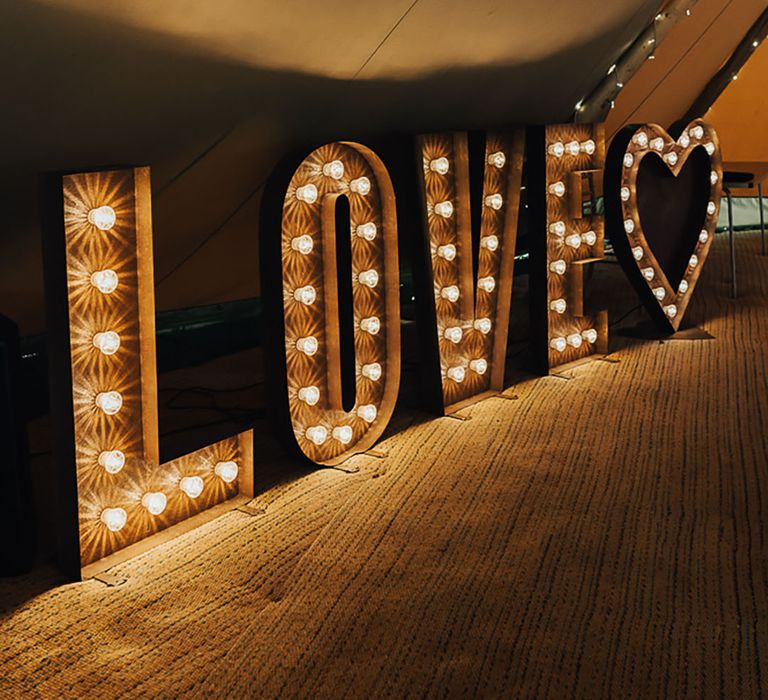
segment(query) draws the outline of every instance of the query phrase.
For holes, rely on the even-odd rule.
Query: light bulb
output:
[[[678,160],[678,155],[674,152],[669,152],[663,156],[663,159],[670,165],[674,166]]]
[[[90,210],[87,216],[88,222],[103,231],[106,231],[112,229],[116,221],[116,214],[113,208],[107,205],[105,205]]]
[[[700,243],[706,243],[709,237],[707,230],[703,229],[702,229],[699,235],[698,239]]]
[[[697,266],[698,262],[698,257],[695,255],[691,255],[691,256],[688,263],[690,267],[694,268]]]
[[[550,302],[550,309],[555,312],[559,314],[563,314],[566,310],[567,306],[565,299],[559,298]]]
[[[374,288],[378,285],[379,277],[377,270],[372,269],[358,273],[358,282],[362,285],[366,286],[370,288]]]
[[[563,156],[565,152],[565,148],[562,142],[556,142],[549,145],[547,150],[549,154],[559,158]]]
[[[590,139],[580,143],[580,150],[588,155],[594,155],[596,148],[595,142]]]
[[[98,393],[95,399],[95,403],[106,415],[115,415],[121,408],[123,403],[123,399],[120,393],[116,391],[111,391],[107,392],[102,392]]]
[[[566,340],[567,344],[575,348],[579,348],[582,344],[582,336],[578,333],[567,335]]]
[[[648,281],[654,280],[655,274],[655,270],[651,267],[647,267],[641,270],[642,276]]]
[[[719,179],[718,174],[716,171],[712,170],[710,174],[710,181],[712,185],[716,184],[718,180]]]
[[[703,138],[704,134],[704,130],[701,125],[697,125],[689,130],[689,133],[692,138],[699,140]]]
[[[593,246],[596,242],[597,238],[595,231],[591,230],[581,233],[581,238],[584,243],[589,246]]]
[[[358,225],[355,232],[358,237],[368,241],[371,241],[375,239],[377,234],[377,227],[375,223],[371,222],[366,223],[361,225]]]
[[[559,337],[553,338],[550,342],[550,347],[558,352],[562,352],[566,349],[567,343],[565,337]]]
[[[344,164],[339,160],[334,160],[324,164],[322,169],[324,175],[336,180],[343,178],[344,174]]]
[[[688,282],[685,280],[681,280],[681,281],[678,288],[679,293],[684,294],[687,292],[688,288]]]
[[[93,272],[90,278],[91,284],[104,294],[110,294],[117,288],[118,282],[118,276],[113,270],[109,269],[105,270]]]
[[[561,236],[565,234],[566,228],[564,221],[557,221],[549,225],[549,232],[555,235]]]
[[[295,300],[309,306],[314,303],[316,299],[316,291],[312,285],[306,285],[308,286],[301,287],[295,290],[293,294]]]
[[[622,187],[620,191],[621,200],[624,201],[628,201],[630,197],[630,191],[628,187]]]
[[[501,194],[495,193],[485,197],[484,202],[486,206],[495,210],[499,210],[503,205],[503,198]]]
[[[561,181],[557,181],[557,182],[550,184],[548,188],[549,193],[554,195],[558,197],[562,197],[565,193],[565,184]]]
[[[447,287],[443,287],[440,291],[441,298],[445,299],[451,302],[456,302],[459,298],[460,294],[458,286],[452,285]]]
[[[577,249],[580,247],[582,240],[580,234],[571,234],[565,238],[565,244],[570,247]]]
[[[490,235],[488,236],[481,237],[480,242],[480,246],[492,252],[497,250],[499,244],[498,237],[494,235]]]
[[[167,495],[161,492],[147,492],[142,497],[141,503],[149,513],[156,516],[162,513],[165,509],[167,505]]]
[[[328,439],[328,430],[323,426],[311,426],[305,430],[305,437],[317,446],[322,445]]]
[[[581,335],[584,340],[590,344],[594,344],[596,342],[598,335],[596,329],[587,329],[582,331]]]
[[[430,170],[437,173],[441,175],[445,175],[449,170],[450,165],[448,159],[444,157],[439,157],[441,158],[434,159],[430,161],[429,166]]]
[[[446,376],[453,381],[457,383],[461,383],[464,381],[466,372],[464,367],[457,366],[449,368],[446,372]]]
[[[643,248],[639,246],[635,246],[637,247],[632,248],[632,254],[635,260],[639,261],[643,258],[644,254]]]
[[[294,237],[291,239],[291,246],[293,250],[305,255],[309,254],[313,249],[313,240],[311,236],[306,234]]]
[[[580,145],[578,141],[569,141],[565,146],[566,151],[572,156],[578,155],[580,151]]]
[[[370,364],[366,364],[362,366],[361,371],[362,375],[372,381],[377,381],[381,378],[382,374],[382,366],[378,363],[372,363]]]
[[[632,140],[636,143],[643,148],[647,147],[648,143],[648,136],[644,131],[640,131],[633,136]]]
[[[204,486],[204,480],[199,476],[186,476],[181,479],[179,483],[179,488],[191,498],[197,498],[202,493]]]
[[[351,441],[353,436],[353,432],[351,427],[347,425],[341,426],[334,427],[332,433],[332,437],[337,440],[343,444],[347,444]]]
[[[482,358],[478,358],[470,361],[469,364],[469,368],[477,374],[482,375],[486,373],[488,366],[488,364],[486,360]]]
[[[656,137],[650,141],[650,147],[654,150],[661,152],[664,148],[664,140],[660,137]]]
[[[380,321],[378,317],[373,316],[371,317],[363,318],[360,322],[360,329],[372,335],[376,335],[380,329]]]
[[[313,406],[317,404],[320,398],[320,391],[318,387],[313,385],[314,386],[300,387],[297,393],[298,399],[310,406]]]
[[[372,423],[375,419],[377,415],[377,410],[375,405],[371,404],[365,404],[357,407],[357,413],[358,417],[368,423]]]
[[[116,474],[124,467],[126,459],[124,453],[119,450],[102,451],[98,457],[98,463],[110,474]]]
[[[506,158],[505,154],[501,151],[497,151],[487,156],[487,163],[499,169],[503,168],[506,162]]]
[[[363,196],[367,195],[371,189],[371,184],[368,178],[363,176],[359,178],[353,179],[350,183],[350,190],[353,192]]]
[[[662,287],[657,287],[652,290],[654,295],[659,301],[663,301],[664,298],[666,293],[665,294],[665,289]]]
[[[104,355],[112,355],[120,348],[120,337],[115,331],[96,332],[95,333],[92,341],[94,346],[100,350]]]
[[[116,532],[122,529],[126,523],[127,519],[127,512],[122,508],[116,507],[118,508],[106,508],[101,512],[100,519],[107,527],[111,532]]]
[[[716,205],[713,201],[709,201],[707,207],[707,214],[711,216],[712,215],[714,215],[716,209]]]
[[[634,159],[632,155],[628,153],[624,155],[623,160],[623,165],[628,168],[632,166],[634,162]]]
[[[453,205],[451,201],[445,201],[434,204],[434,212],[435,214],[444,218],[450,218],[453,214],[454,209]]]
[[[490,293],[494,291],[496,284],[494,277],[490,276],[486,276],[478,280],[478,287],[487,293]]]
[[[318,350],[319,344],[317,339],[313,336],[298,338],[296,342],[296,349],[308,356],[314,355]]]
[[[634,223],[632,219],[625,219],[624,224],[625,231],[628,233],[632,233],[634,231],[635,227]]]
[[[214,473],[226,483],[232,483],[237,478],[239,471],[238,464],[234,461],[223,461],[217,463],[214,468]]]
[[[677,313],[677,307],[674,305],[669,305],[663,308],[667,316],[671,318],[675,317]]]
[[[437,255],[449,261],[455,260],[456,254],[456,249],[455,245],[451,244],[444,245],[438,246],[437,251]]]
[[[680,137],[679,136],[678,142],[683,148],[687,148],[690,144],[690,139],[687,133],[683,132]]]
[[[709,142],[705,144],[705,149],[708,155],[711,156],[713,155],[715,151],[715,147],[713,143]]]
[[[295,193],[296,199],[308,204],[312,204],[317,201],[318,195],[317,187],[313,184],[309,184],[297,187]]]
[[[485,317],[474,320],[473,328],[478,331],[485,335],[489,333],[492,327],[492,323],[490,319]]]
[[[561,259],[551,262],[549,265],[549,270],[559,275],[565,274],[567,267],[566,261]]]
[[[443,333],[444,338],[457,345],[461,340],[463,336],[463,332],[461,328],[457,326],[446,328]]]

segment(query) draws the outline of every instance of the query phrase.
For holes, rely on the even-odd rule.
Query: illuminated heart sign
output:
[[[675,141],[662,127],[654,124],[625,128],[616,136],[609,150],[606,169],[606,212],[612,240],[619,260],[655,322],[665,331],[674,332],[680,327],[714,237],[722,188],[722,163],[718,139],[714,129],[702,120],[696,119],[684,127]]]

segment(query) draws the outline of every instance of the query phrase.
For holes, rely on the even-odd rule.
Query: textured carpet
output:
[[[528,379],[505,392],[516,400],[491,398],[461,412],[468,421],[449,417],[418,422],[382,442],[385,459],[359,456],[340,469],[297,474],[266,490],[255,502],[266,510],[255,517],[236,511],[116,568],[129,581],[114,588],[95,581],[56,587],[27,600],[14,598],[14,582],[0,583],[0,696],[5,697],[451,697],[624,698],[759,697],[768,683],[768,439],[767,355],[768,321],[768,258],[759,257],[756,235],[738,239],[742,296],[728,300],[726,242],[718,237],[688,316],[716,339],[662,342],[613,337],[614,362],[596,361],[555,377]],[[22,583],[44,590],[54,575],[38,572]]]

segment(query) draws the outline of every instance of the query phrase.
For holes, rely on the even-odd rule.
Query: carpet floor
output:
[[[298,472],[264,489],[254,501],[261,515],[234,511],[114,568],[127,582],[113,588],[95,580],[57,586],[54,573],[44,570],[0,585],[0,697],[314,697],[757,698],[768,691],[768,390],[768,257],[760,256],[757,235],[738,237],[741,295],[728,299],[727,246],[719,235],[689,311],[689,319],[713,335],[715,340],[650,341],[613,336],[610,360],[581,365],[560,376],[524,379],[506,391],[507,398],[490,398],[461,411],[462,419],[418,417],[377,446],[386,457],[358,456],[338,469]]]

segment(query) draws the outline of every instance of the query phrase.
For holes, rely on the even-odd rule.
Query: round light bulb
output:
[[[492,323],[490,319],[486,317],[484,317],[475,320],[473,324],[474,329],[480,332],[485,335],[489,333],[492,327]]]
[[[588,155],[594,155],[596,148],[595,142],[590,139],[580,143],[580,150]]]
[[[683,148],[687,148],[690,144],[690,139],[687,133],[683,132],[678,140],[678,142]]]
[[[644,254],[643,248],[639,246],[637,246],[632,248],[632,253],[633,257],[636,261],[640,261],[643,258]]]
[[[563,156],[565,152],[565,147],[562,142],[556,142],[549,145],[547,150],[549,154],[559,158]]]
[[[689,260],[689,266],[693,268],[697,267],[698,261],[698,257],[695,255],[691,255],[690,259]]]
[[[156,516],[162,513],[165,509],[167,505],[167,495],[161,492],[147,492],[142,497],[141,503],[149,513]]]
[[[565,146],[566,151],[572,156],[578,155],[580,151],[580,145],[578,141],[569,141]]]
[[[624,224],[625,231],[628,233],[632,233],[633,232],[635,228],[634,221],[631,219],[625,219]]]
[[[116,214],[113,208],[107,205],[89,210],[87,217],[89,223],[95,226],[100,230],[105,231],[112,229],[116,221]]]
[[[370,192],[371,188],[371,184],[368,178],[363,176],[359,178],[353,179],[350,183],[350,190],[355,193],[364,196]]]
[[[377,234],[377,227],[375,223],[371,222],[367,222],[367,223],[357,226],[356,231],[356,235],[361,238],[367,241],[371,241],[375,239]]]
[[[581,236],[578,234],[571,234],[565,238],[565,244],[570,247],[577,249],[579,248],[582,242]]]
[[[557,181],[557,182],[550,184],[548,188],[549,193],[554,195],[558,197],[562,197],[565,193],[565,184],[561,181]]]
[[[310,305],[314,303],[316,299],[316,291],[312,285],[306,285],[295,290],[293,295],[295,300],[306,305]]]
[[[684,294],[687,292],[689,286],[687,281],[685,280],[681,280],[681,281],[678,288],[679,293]]]
[[[441,298],[445,299],[451,302],[455,302],[458,301],[460,294],[459,289],[456,285],[452,285],[447,287],[443,287],[440,291]]]
[[[323,165],[323,174],[326,176],[336,180],[343,178],[345,170],[344,169],[344,164],[339,160],[334,160]]]
[[[565,260],[559,259],[561,260],[552,261],[549,265],[549,269],[556,274],[561,275],[565,274],[567,267]]]
[[[362,285],[371,288],[375,288],[377,285],[379,280],[379,276],[377,271],[372,269],[358,273],[358,282]]]
[[[678,155],[674,152],[670,152],[665,154],[663,158],[670,165],[674,166],[678,160]]]
[[[702,229],[699,235],[698,239],[700,243],[706,243],[709,237],[707,230],[703,229]]]
[[[199,476],[186,476],[181,479],[179,483],[180,489],[188,496],[193,499],[198,497],[202,493],[204,486],[204,480]]]
[[[452,367],[447,370],[446,375],[448,378],[457,383],[462,383],[465,378],[466,372],[465,368],[460,366],[455,366],[457,367]]]
[[[565,299],[559,298],[550,302],[550,309],[555,312],[559,314],[563,314],[566,310],[567,306]]]
[[[712,170],[710,174],[710,181],[712,185],[716,184],[719,178],[718,174],[716,171]]]
[[[292,237],[291,244],[292,249],[304,255],[311,253],[313,249],[313,240],[311,236],[306,234],[294,237]]]
[[[239,467],[235,461],[223,461],[217,463],[214,468],[214,473],[226,483],[232,483],[238,477]]]
[[[648,136],[644,131],[640,131],[633,136],[633,141],[643,148],[646,148],[648,144]]]
[[[118,282],[118,276],[112,269],[106,269],[108,270],[97,271],[92,274],[90,278],[91,284],[104,294],[110,294],[117,288]]]
[[[106,331],[104,332],[97,332],[93,337],[93,345],[106,355],[112,355],[120,348],[120,337],[115,331]]]
[[[297,394],[299,400],[310,406],[313,406],[317,404],[320,398],[320,389],[316,386],[299,387]]]
[[[480,246],[492,252],[498,250],[499,241],[497,236],[493,235],[488,235],[490,236],[485,236],[480,239]]]
[[[707,207],[707,214],[711,216],[712,214],[713,216],[716,210],[716,206],[714,202],[713,201],[709,201]]]
[[[707,142],[709,143],[705,144],[705,149],[708,155],[711,156],[713,155],[715,151],[715,147],[713,143],[711,142]]]
[[[435,214],[444,218],[450,218],[453,214],[454,209],[453,205],[451,201],[445,201],[434,204],[434,212]]]
[[[362,375],[372,381],[377,381],[381,378],[382,374],[382,366],[378,363],[370,363],[362,366],[361,371]]]
[[[660,152],[664,149],[664,140],[660,137],[656,137],[650,141],[650,147],[654,150]]]
[[[667,316],[671,318],[675,317],[677,313],[677,307],[674,305],[669,305],[663,308]]]
[[[305,430],[305,437],[317,446],[324,444],[328,437],[328,430],[323,426],[311,426]]]
[[[318,350],[319,344],[317,339],[313,336],[298,338],[296,342],[296,349],[308,356],[314,355]]]
[[[594,344],[597,340],[598,335],[596,329],[587,329],[581,332],[582,337],[586,342],[590,344]]]
[[[654,280],[655,274],[655,270],[651,267],[647,267],[641,270],[642,276],[648,281]]]
[[[494,291],[496,284],[494,277],[490,276],[486,276],[478,280],[478,287],[487,293],[490,293]]]
[[[550,347],[558,352],[562,352],[566,349],[567,343],[565,337],[559,337],[553,338],[550,342]]]
[[[620,191],[621,200],[624,201],[628,201],[630,197],[630,191],[628,187],[622,187]]]
[[[454,260],[456,256],[456,247],[452,244],[438,246],[437,251],[436,250],[438,256],[450,261]]]
[[[95,399],[95,404],[107,415],[115,415],[121,408],[123,403],[123,399],[120,393],[116,391],[99,392]]]
[[[503,168],[506,162],[506,158],[505,154],[501,151],[497,151],[487,156],[487,163],[499,169]]]
[[[127,519],[127,512],[122,508],[116,507],[118,508],[106,508],[101,512],[100,519],[107,527],[110,531],[115,532],[119,531],[125,526]]]
[[[584,243],[589,246],[593,246],[597,240],[597,236],[594,230],[590,230],[581,234],[581,238]]]
[[[567,344],[575,348],[579,348],[582,344],[583,340],[581,335],[578,333],[567,335],[566,340]]]
[[[482,358],[477,358],[479,359],[474,359],[469,362],[469,368],[477,374],[482,375],[486,373],[488,366],[488,364],[486,360]]]
[[[448,159],[444,157],[439,157],[441,158],[434,159],[430,161],[429,166],[430,170],[439,174],[444,175],[448,173],[450,165]]]
[[[484,201],[486,206],[495,210],[500,210],[503,205],[503,198],[501,194],[495,193],[485,197]]]
[[[632,166],[634,162],[634,159],[632,155],[628,153],[624,155],[623,160],[623,165],[628,168]]]
[[[363,318],[360,323],[360,329],[372,335],[376,335],[379,331],[381,326],[380,321],[378,317],[372,316],[373,317]]]
[[[666,293],[665,294],[665,289],[662,287],[657,287],[652,290],[654,295],[659,301],[663,301],[664,298]]]
[[[457,345],[461,340],[463,336],[463,332],[461,328],[457,326],[452,327],[445,328],[443,335],[445,339]]]
[[[98,457],[98,463],[110,474],[115,474],[121,471],[125,464],[126,459],[124,453],[119,450],[111,450],[101,452]]]
[[[372,423],[375,419],[377,415],[377,410],[375,405],[371,404],[365,404],[357,407],[357,413],[358,417],[368,423]]]
[[[313,184],[309,184],[297,187],[295,193],[296,199],[308,204],[312,204],[317,201],[318,195],[317,187]]]
[[[698,125],[689,130],[689,133],[692,138],[699,140],[703,138],[704,134],[704,130],[702,126]]]
[[[555,235],[561,236],[565,234],[566,228],[564,221],[556,221],[549,225],[549,232]]]
[[[351,427],[347,425],[341,426],[334,427],[332,433],[332,437],[343,444],[347,444],[351,441],[353,436],[353,432]]]

